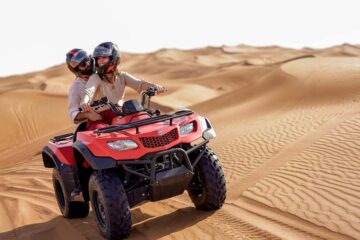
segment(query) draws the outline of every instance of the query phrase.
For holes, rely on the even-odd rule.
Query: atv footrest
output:
[[[155,182],[150,185],[150,201],[158,201],[164,199],[170,198],[174,196],[182,194],[187,187],[194,173],[184,166],[180,166],[182,167],[175,168],[157,173],[156,172]]]

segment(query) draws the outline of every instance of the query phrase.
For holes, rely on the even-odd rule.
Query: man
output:
[[[85,86],[90,76],[94,73],[93,60],[84,50],[75,48],[69,51],[66,55],[66,63],[69,70],[74,73],[76,77],[73,82],[69,90],[68,101],[68,111],[72,121],[76,124],[86,120],[95,121],[103,119],[99,114],[95,112],[90,108],[86,111],[79,112],[80,102],[84,95]],[[76,200],[80,196],[81,190],[76,165],[71,168],[75,186],[75,187],[71,193],[72,200]]]
[[[79,111],[81,99],[83,98],[85,86],[90,76],[94,71],[93,60],[84,50],[75,48],[69,51],[66,55],[66,63],[69,70],[74,73],[76,77],[73,82],[69,90],[68,101],[68,111],[72,121],[76,124],[88,119],[94,121],[101,120],[101,116],[90,108],[85,111],[81,112]]]

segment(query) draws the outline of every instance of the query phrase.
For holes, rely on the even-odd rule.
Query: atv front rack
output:
[[[146,119],[141,120],[118,126],[111,126],[94,130],[94,133],[98,134],[105,133],[109,133],[128,129],[135,128],[136,128],[136,133],[139,134],[139,127],[146,125],[148,125],[165,121],[170,120],[170,126],[172,126],[172,122],[174,118],[177,118],[193,114],[193,111],[189,110],[181,110],[183,111],[179,111],[172,114],[166,114]]]

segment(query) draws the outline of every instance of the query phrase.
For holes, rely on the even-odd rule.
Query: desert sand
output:
[[[146,54],[125,54],[120,68],[138,77],[162,84],[168,88],[168,93],[153,98],[154,104],[165,112],[188,107],[211,119],[218,136],[210,145],[221,161],[225,173],[228,189],[228,196],[222,209],[214,212],[202,212],[195,209],[186,193],[180,196],[158,202],[149,202],[132,209],[133,229],[130,239],[353,239],[360,239],[360,46],[345,44],[323,49],[290,49],[277,46],[255,47],[245,45],[214,47],[189,50],[165,49]],[[102,239],[97,229],[93,213],[84,219],[68,220],[61,216],[54,195],[51,178],[51,170],[43,167],[41,156],[42,146],[54,135],[70,132],[75,128],[67,114],[67,92],[73,77],[64,64],[41,71],[0,79],[1,132],[0,139],[0,240],[23,239],[29,240],[56,239]],[[128,90],[127,99],[139,97],[134,91]]]

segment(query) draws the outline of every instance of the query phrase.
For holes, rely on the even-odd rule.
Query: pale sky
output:
[[[111,0],[107,1],[83,0],[30,0],[1,1],[0,10],[0,77],[44,69],[64,62],[66,52],[73,48],[82,48],[91,54],[95,46],[104,41],[111,41],[117,44],[122,51],[140,53],[155,51],[161,48],[170,48],[189,49],[198,47],[245,44],[258,46],[277,45],[296,48],[309,47],[322,48],[344,43],[360,44],[360,1],[352,0],[334,0],[330,1],[314,0],[246,0],[172,0]]]

